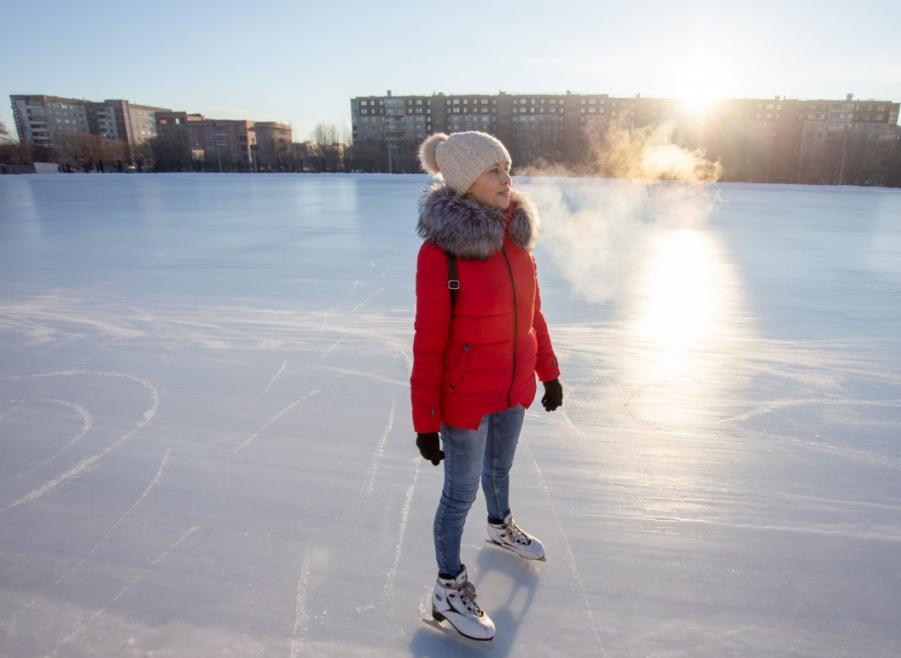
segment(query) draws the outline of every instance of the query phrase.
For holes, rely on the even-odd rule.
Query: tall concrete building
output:
[[[866,182],[868,171],[879,167],[874,164],[880,160],[883,152],[890,148],[894,140],[900,104],[887,101],[865,100],[856,100],[849,94],[844,101],[824,100],[800,102],[799,115],[801,130],[797,178],[798,182],[841,184]]]
[[[497,95],[436,93],[429,96],[393,96],[390,91],[386,95],[351,98],[353,142],[380,141],[408,148],[434,132],[451,132],[478,130],[494,134],[506,144],[515,162],[531,162],[540,158],[550,162],[576,162],[585,154],[589,141],[599,140],[609,125],[631,127],[635,121],[637,99],[611,99],[607,94],[512,94],[501,91]],[[665,101],[654,101],[654,107]]]
[[[44,95],[10,95],[19,141],[47,147],[59,146],[65,135],[73,133],[89,133],[103,136],[110,142],[122,141],[133,147],[157,135],[155,113],[169,111],[163,108],[134,104],[126,100],[106,100],[98,102]]]
[[[358,97],[351,99],[352,130],[354,143],[382,142],[386,144],[386,153],[401,149],[409,150],[432,132],[451,132],[478,130],[497,135],[508,147],[515,162],[530,161],[540,157],[553,161],[565,160],[581,147],[583,129],[596,125],[599,132],[606,121],[606,95],[547,95],[509,94],[502,91],[496,95],[435,93],[430,96],[394,96],[389,90],[385,96]]]
[[[156,114],[170,112],[168,108],[157,107],[135,104],[125,100],[108,99],[102,102],[86,102],[90,132],[103,135],[110,141],[124,141],[130,146],[135,146],[143,143],[158,135]]]
[[[628,131],[673,122],[672,141],[690,149],[702,148],[710,158],[722,160],[726,179],[780,182],[841,183],[878,180],[879,164],[897,139],[898,102],[853,100],[850,95],[843,101],[805,101],[776,97],[772,99],[738,99],[719,102],[700,118],[677,100],[636,97],[611,97],[605,94],[511,94],[502,91],[495,95],[435,93],[429,96],[395,96],[389,91],[386,95],[351,98],[353,140],[379,169],[381,160],[401,164],[411,171],[416,169],[415,146],[430,133],[481,130],[495,135],[507,145],[515,162],[521,165],[539,162],[577,164],[602,151],[604,137],[614,128]]]
[[[725,163],[725,179],[764,182],[787,182],[793,180],[796,174],[797,161],[800,138],[798,112],[798,101],[775,97],[771,99],[736,99],[721,101],[707,111],[697,131],[681,141],[704,148],[708,157]]]
[[[66,134],[89,132],[89,121],[85,100],[42,95],[10,95],[14,118],[20,142],[47,147],[58,146]]]

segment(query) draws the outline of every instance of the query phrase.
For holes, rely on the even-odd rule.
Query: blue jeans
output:
[[[442,425],[440,433],[444,452],[444,486],[434,521],[434,540],[439,573],[455,577],[462,569],[460,558],[461,542],[466,516],[476,497],[480,478],[485,497],[490,521],[501,521],[509,512],[509,475],[525,413],[524,406],[518,405],[504,411],[485,415],[477,430],[463,429]]]

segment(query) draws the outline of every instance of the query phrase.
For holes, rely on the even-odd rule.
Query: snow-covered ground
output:
[[[545,224],[537,253],[545,309],[563,371],[565,407],[552,414],[530,409],[514,471],[513,512],[548,547],[547,563],[525,563],[485,543],[483,501],[477,500],[464,539],[464,559],[499,632],[493,644],[477,646],[423,622],[435,573],[430,523],[442,483],[439,471],[417,457],[409,415],[416,201],[425,176],[74,175],[0,177],[0,654],[5,658],[105,656],[242,657],[453,656],[898,656],[901,652],[901,190],[724,184],[713,186],[557,179],[517,179],[537,200]]]

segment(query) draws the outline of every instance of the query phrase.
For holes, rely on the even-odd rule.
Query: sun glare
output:
[[[637,391],[653,391],[653,394],[637,395],[629,402],[630,414],[655,427],[688,427],[705,418],[711,408],[722,403],[727,391],[729,349],[722,345],[737,335],[733,324],[737,301],[733,296],[735,285],[729,269],[720,257],[714,240],[704,232],[694,229],[675,229],[660,232],[650,249],[635,297],[630,333],[640,347],[626,370],[628,383]]]
[[[698,90],[686,94],[680,97],[680,101],[686,110],[695,115],[704,115],[720,100],[718,96],[706,91]]]
[[[661,238],[647,278],[647,294],[642,333],[656,344],[659,352],[670,356],[682,354],[707,337],[716,324],[715,313],[716,303],[715,298],[719,291],[716,279],[711,271],[712,263],[711,247],[701,234],[691,229],[681,229]]]
[[[730,76],[729,65],[722,57],[709,55],[699,50],[677,62],[677,67],[673,75],[673,81],[677,97],[686,112],[702,117],[712,109],[718,102],[729,95],[728,82]]]

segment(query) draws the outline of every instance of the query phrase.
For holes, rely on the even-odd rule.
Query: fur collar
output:
[[[423,239],[433,242],[443,249],[465,259],[476,259],[483,260],[502,249],[504,240],[504,210],[489,208],[457,194],[444,184],[436,183],[425,190],[420,200],[420,208],[417,232]],[[539,222],[537,210],[528,197],[514,189],[510,200],[516,204],[509,227],[509,236],[514,243],[531,252],[536,241]]]

